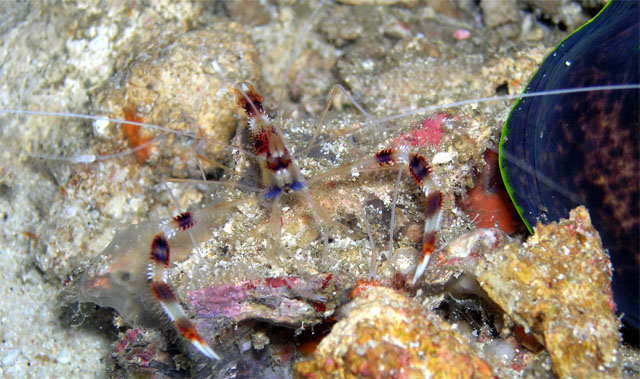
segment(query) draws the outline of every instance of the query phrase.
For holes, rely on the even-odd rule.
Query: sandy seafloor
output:
[[[104,97],[105,88],[119,88],[125,68],[156,40],[177,38],[188,31],[209,30],[229,19],[241,24],[257,48],[258,58],[253,62],[263,79],[259,85],[268,97],[277,97],[292,48],[302,35],[301,47],[285,86],[288,97],[285,104],[298,103],[315,119],[323,109],[315,97],[326,97],[334,83],[342,83],[376,118],[429,105],[495,95],[498,90],[519,93],[545,55],[567,34],[555,25],[571,30],[586,19],[579,5],[567,1],[564,8],[544,24],[535,17],[542,12],[510,8],[490,11],[492,20],[486,20],[475,2],[462,2],[461,8],[442,2],[415,1],[417,8],[402,6],[348,6],[328,2],[313,21],[308,35],[301,32],[317,2],[263,1],[245,7],[231,1],[221,1],[208,5],[160,0],[136,2],[125,1],[3,2],[0,6],[0,68],[0,108],[90,114],[106,109],[95,101]],[[110,162],[87,164],[53,161],[52,156],[107,152],[123,148],[120,141],[96,128],[96,123],[50,117],[1,115],[2,161],[0,165],[0,263],[4,269],[0,286],[0,374],[5,377],[100,377],[108,374],[115,332],[108,320],[86,320],[96,316],[90,311],[77,314],[58,294],[108,244],[116,226],[174,213],[160,176],[174,174],[163,159],[142,167],[128,161],[110,166]],[[511,103],[503,102],[466,107],[461,115],[475,140],[473,156],[497,139]],[[472,166],[455,166],[457,159],[436,169],[445,191],[459,191]],[[173,191],[182,207],[202,200],[203,196],[197,189]],[[231,63],[220,62],[211,66],[222,67],[222,89],[238,79]],[[450,216],[443,235],[469,227],[471,220]],[[331,118],[347,118],[358,113],[341,97],[342,111],[332,111]],[[364,151],[374,151],[385,144],[377,139],[372,144],[363,139]],[[354,259],[357,273],[368,273],[367,261]],[[456,40],[455,31],[469,30],[469,39]],[[425,151],[430,158],[446,147]],[[211,40],[212,44],[224,45],[235,41]],[[456,181],[446,174],[449,163]],[[232,35],[218,33],[218,38],[233,39]],[[181,276],[181,287],[190,288]],[[311,270],[302,263],[298,270]],[[32,158],[24,152],[45,158]]]

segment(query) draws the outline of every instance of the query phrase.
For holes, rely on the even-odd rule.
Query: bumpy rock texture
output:
[[[513,241],[498,229],[480,229],[463,235],[450,242],[446,248],[435,253],[423,279],[424,288],[439,292],[444,288],[453,293],[473,293],[495,304],[517,325],[511,330],[520,343],[535,351],[545,348],[550,356],[553,371],[560,377],[616,376],[621,374],[619,321],[616,315],[611,286],[611,263],[598,234],[592,225],[587,210],[582,206],[571,211],[569,219],[547,225],[537,224],[534,235],[523,242]]]
[[[132,121],[140,121],[168,127],[179,133],[187,133],[202,139],[196,141],[196,150],[212,159],[218,159],[238,127],[237,121],[244,118],[241,110],[237,107],[230,88],[239,81],[248,81],[257,85],[261,84],[261,74],[257,52],[253,43],[240,24],[217,18],[209,28],[178,34],[165,34],[140,47],[140,52],[99,91],[94,112]],[[167,175],[185,177],[190,173],[185,164],[162,164],[161,159],[167,160],[184,154],[190,145],[180,142],[179,135],[170,135],[170,143],[161,144],[157,142],[153,144],[147,158],[142,160],[160,167],[172,167]],[[144,141],[162,133],[146,128],[139,128],[140,136],[134,136],[135,131],[113,125],[102,132],[101,138],[117,138],[122,134],[126,135],[129,145],[136,145],[136,139]]]
[[[374,126],[339,91],[324,122],[316,127],[332,85],[341,82],[374,119],[418,107],[521,91],[541,60],[565,34],[537,23],[531,13],[521,10],[522,22],[513,29],[479,23],[485,2],[418,2],[418,6],[348,6],[327,1],[314,20],[307,24],[315,5],[309,2],[257,2],[253,9],[218,0],[216,8],[161,0],[123,4],[108,11],[80,1],[24,9],[11,13],[18,22],[3,23],[1,100],[3,107],[93,113],[145,121],[228,141],[236,125],[247,121],[241,110],[232,110],[228,86],[238,80],[251,80],[265,97],[267,109],[282,111],[287,123],[281,125],[289,146],[309,183],[313,198],[341,225],[329,231],[328,259],[322,261],[321,233],[306,205],[294,196],[282,196],[282,245],[277,258],[269,254],[271,207],[249,199],[256,193],[231,187],[206,188],[165,183],[165,176],[201,177],[193,153],[203,151],[234,169],[234,174],[218,169],[205,172],[208,178],[259,187],[256,161],[248,154],[218,154],[217,145],[204,146],[201,139],[139,130],[138,143],[153,135],[153,150],[144,163],[130,155],[87,164],[32,158],[20,152],[66,157],[113,154],[129,148],[117,124],[64,118],[2,116],[2,162],[0,166],[0,258],[7,270],[0,292],[10,313],[3,313],[1,374],[21,377],[24,369],[57,367],[59,371],[38,374],[65,377],[111,369],[114,376],[150,375],[287,377],[319,338],[333,326],[335,312],[349,301],[345,295],[355,283],[376,272],[379,283],[405,290],[420,248],[424,198],[404,172],[399,188],[391,259],[382,259],[388,244],[396,171],[327,177],[322,174],[393,144],[407,146],[426,156],[445,197],[440,244],[458,248],[451,257],[467,264],[461,271],[479,277],[509,316],[547,343],[556,335],[566,336],[568,322],[560,321],[562,334],[530,315],[540,302],[524,283],[506,294],[496,289],[515,275],[490,257],[510,241],[494,230],[475,231],[474,222],[455,205],[455,195],[464,195],[472,173],[482,166],[482,153],[495,141],[510,108],[505,102],[486,103],[406,117]],[[472,372],[513,378],[531,367],[542,376],[551,375],[551,360],[545,350],[536,358],[506,331],[485,333],[491,326],[465,327],[466,314],[448,324],[431,313],[443,299],[439,292],[419,303],[391,290],[375,289],[371,299],[359,297],[335,330],[336,335],[360,332],[345,339],[350,348],[329,336],[315,354],[329,356],[328,344],[350,354],[333,357],[335,373],[376,373],[380,366],[373,356],[385,350],[391,358],[383,370],[401,370],[404,362],[414,362],[419,370],[445,375]],[[108,248],[116,227],[142,226],[187,210],[235,199],[248,200],[224,209],[195,250],[189,240],[184,254],[174,253],[168,279],[191,319],[223,359],[216,362],[206,360],[158,320],[136,324],[135,316],[157,309],[145,281],[148,242],[119,257]],[[86,301],[121,308],[116,321],[74,329],[60,325],[57,310],[61,302],[52,296],[64,281],[67,291],[88,282],[95,295]],[[615,347],[612,339],[607,343],[585,339],[585,354],[573,360],[552,344],[547,347],[563,373],[596,353],[606,371]],[[384,328],[366,307],[376,307],[396,323]],[[298,366],[299,372],[326,368],[320,358]],[[496,270],[475,271],[481,257]],[[90,303],[73,319],[92,318]],[[29,295],[38,293],[38,303],[18,307]],[[128,313],[120,306],[130,301],[143,308]],[[557,308],[539,305],[538,315],[554,314]],[[114,278],[127,279],[126,292],[114,286]],[[501,358],[485,359],[488,344]],[[290,53],[299,41],[301,47],[290,66]],[[153,237],[156,228],[144,233],[129,227],[130,232]],[[330,271],[338,286],[323,284]],[[97,329],[111,331],[105,338],[95,337]],[[456,32],[467,30],[468,39],[456,39]],[[452,243],[460,234],[467,247]],[[419,355],[436,349],[444,356]],[[100,340],[100,347],[89,348],[89,340]],[[317,131],[316,147],[306,150]],[[535,261],[527,253],[518,259]],[[121,339],[110,347],[116,333]],[[459,267],[445,260],[448,269]],[[559,308],[570,306],[551,300]]]
[[[335,325],[329,335],[322,340],[310,361],[300,363],[296,365],[296,373],[303,377],[321,378],[328,377],[348,378],[363,377],[376,377],[493,378],[492,370],[485,361],[476,356],[465,340],[443,320],[426,310],[418,303],[403,294],[390,289],[379,287],[372,287],[353,300],[346,308],[346,316]]]
[[[521,245],[512,243],[496,254],[490,255],[475,270],[479,283],[488,294],[511,318],[531,332],[545,346],[551,357],[554,371],[561,377],[591,377],[603,375],[620,376],[620,363],[616,357],[620,344],[619,325],[611,292],[611,264],[597,232],[593,227],[588,213],[584,207],[579,207],[570,212],[570,219],[547,225],[538,224],[534,235]]]

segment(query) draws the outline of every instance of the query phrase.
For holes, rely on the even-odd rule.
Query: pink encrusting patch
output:
[[[205,317],[211,317],[224,316],[235,319],[243,313],[243,308],[242,304],[249,298],[249,291],[247,287],[243,285],[219,285],[189,292],[189,297],[193,307],[198,308],[198,314]]]
[[[118,353],[125,349],[130,343],[135,341],[136,340],[138,336],[139,330],[137,327],[126,332],[124,336],[121,340],[114,348],[114,353]]]
[[[291,285],[295,285],[295,281],[296,282],[300,280],[297,278],[266,278],[265,280],[264,278],[265,285],[275,289],[280,287],[284,287],[291,288]]]
[[[469,30],[463,29],[459,29],[455,31],[453,35],[456,40],[464,40],[469,38],[471,34]]]
[[[236,285],[224,284],[188,292],[189,299],[199,318],[211,318],[226,317],[237,322],[246,319],[262,319],[284,324],[294,324],[300,319],[321,321],[327,308],[332,310],[337,304],[328,307],[326,303],[335,295],[338,284],[331,274],[310,277],[305,279],[297,277],[284,277],[260,279],[237,283]]]
[[[418,128],[412,129],[410,132],[404,133],[392,140],[391,145],[393,147],[409,146],[412,147],[420,147],[426,144],[436,146],[439,144],[443,134],[442,127],[442,121],[448,116],[445,114],[439,114],[423,120]]]

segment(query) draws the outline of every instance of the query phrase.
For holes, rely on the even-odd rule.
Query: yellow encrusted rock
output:
[[[367,290],[351,302],[345,310],[346,316],[336,324],[329,335],[324,338],[314,353],[311,360],[297,364],[295,368],[297,376],[315,378],[388,377],[493,378],[492,370],[485,361],[475,356],[464,339],[448,324],[438,316],[429,312],[418,303],[400,292],[381,287],[374,287]]]
[[[516,322],[532,333],[545,347],[551,357],[554,372],[560,377],[594,377],[607,376],[620,377],[620,364],[616,359],[621,340],[611,289],[611,265],[597,232],[593,227],[587,210],[582,206],[571,211],[569,219],[547,225],[538,224],[533,235],[524,244],[514,243],[508,244],[503,250],[486,255],[484,263],[476,266],[475,273],[481,286],[496,303]]]

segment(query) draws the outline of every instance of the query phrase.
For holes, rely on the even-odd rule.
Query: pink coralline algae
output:
[[[391,146],[395,147],[400,146],[420,147],[426,144],[436,146],[439,144],[443,134],[442,125],[442,121],[449,116],[445,114],[439,114],[422,120],[419,126],[406,133],[404,133],[397,137],[392,141]]]
[[[192,291],[188,294],[190,302],[198,317],[207,319],[223,317],[230,319],[236,322],[248,319],[259,319],[283,325],[297,326],[321,322],[327,315],[332,313],[336,307],[335,295],[338,284],[331,274],[327,274],[305,279],[294,277],[268,278],[243,282],[236,284],[225,284]]]

